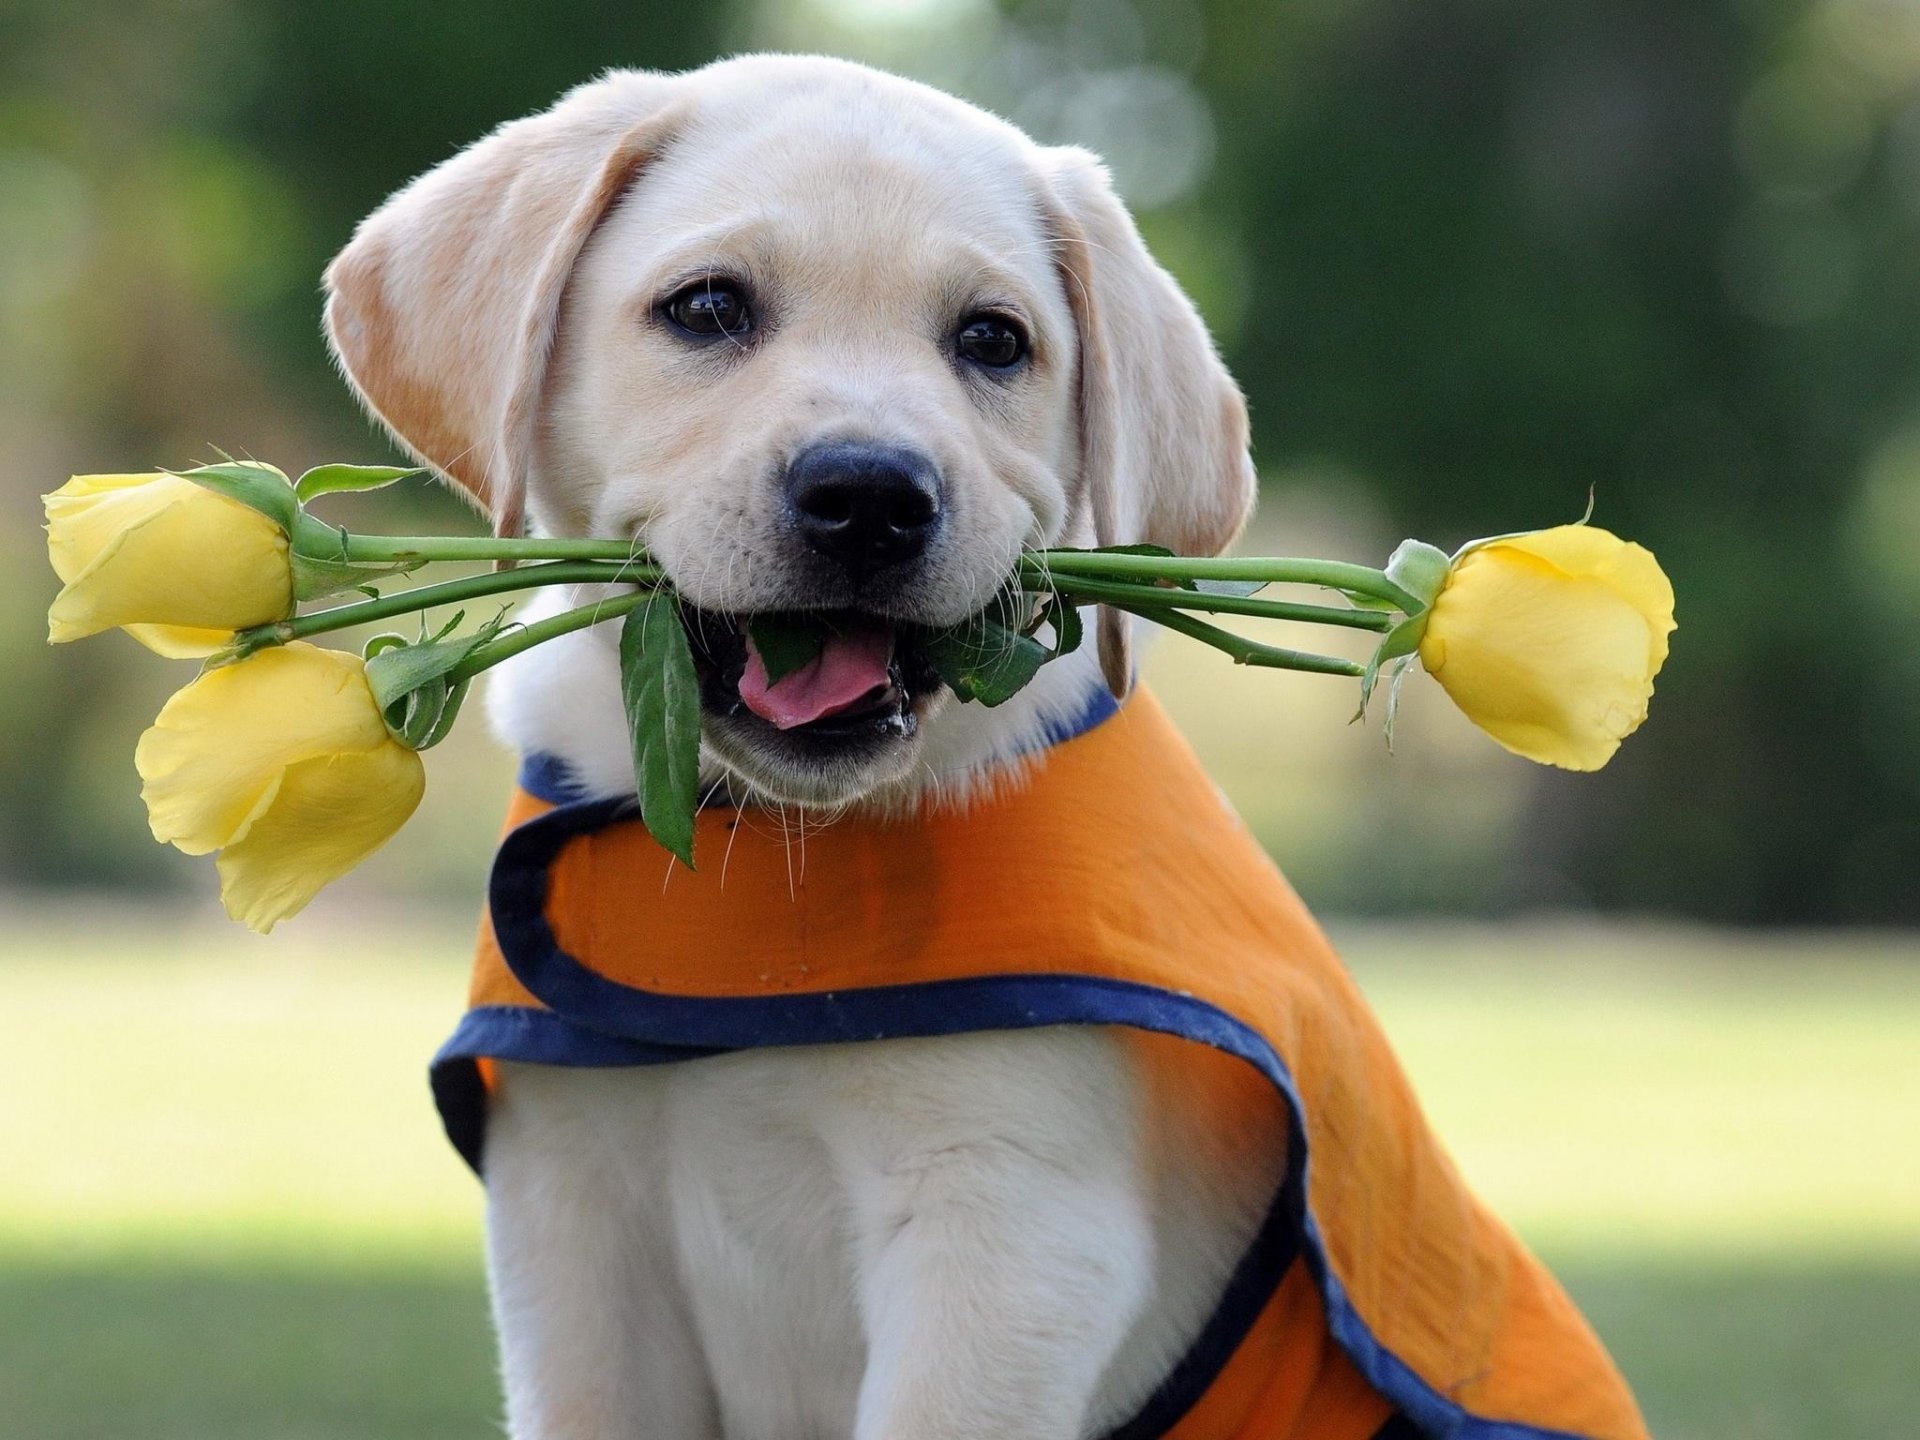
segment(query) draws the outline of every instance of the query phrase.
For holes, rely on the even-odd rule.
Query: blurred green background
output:
[[[1406,534],[1442,543],[1575,518],[1595,493],[1597,521],[1653,547],[1676,581],[1681,626],[1647,726],[1600,776],[1548,773],[1503,754],[1416,680],[1390,758],[1339,682],[1240,672],[1179,642],[1158,649],[1149,672],[1253,826],[1344,940],[1470,1175],[1568,1275],[1669,1436],[1862,1437],[1906,1433],[1920,1409],[1920,1103],[1911,1073],[1920,1033],[1920,885],[1920,11],[1914,0],[1622,0],[1605,6],[1485,0],[737,0],[705,4],[383,0],[0,0],[0,790],[0,1015],[0,1433],[30,1437],[340,1437],[493,1434],[471,1184],[433,1135],[418,1066],[459,1003],[461,951],[511,767],[476,722],[432,756],[428,802],[391,849],[266,943],[220,927],[210,869],[150,842],[131,766],[133,738],[184,674],[117,636],[49,651],[38,495],[74,472],[144,469],[243,450],[287,467],[390,455],[330,369],[318,331],[318,272],[358,219],[406,178],[609,65],[681,67],[741,48],[824,49],[913,74],[1108,157],[1154,248],[1194,294],[1252,400],[1264,508],[1243,549],[1377,560]],[[365,530],[472,525],[455,501],[416,488],[345,501],[336,513]]]
[[[115,638],[54,655],[37,643],[50,579],[36,539],[37,495],[74,471],[136,469],[244,450],[288,467],[388,453],[332,372],[318,335],[317,274],[357,221],[403,180],[609,64],[683,66],[741,47],[827,48],[919,75],[1006,113],[1044,139],[1079,140],[1107,154],[1157,251],[1195,295],[1251,398],[1268,518],[1249,543],[1377,560],[1409,533],[1443,544],[1577,517],[1594,491],[1598,521],[1654,547],[1676,580],[1681,627],[1647,727],[1598,778],[1535,771],[1450,728],[1438,692],[1416,686],[1403,758],[1389,764],[1374,732],[1324,725],[1314,682],[1263,677],[1259,702],[1218,718],[1219,744],[1247,760],[1224,778],[1311,898],[1349,912],[1625,909],[1735,922],[1913,922],[1920,913],[1920,438],[1920,8],[1905,0],[1628,0],[1603,6],[1421,0],[1061,0],[996,8],[987,0],[769,0],[697,5],[119,0],[6,0],[0,18],[0,641],[8,671],[0,715],[14,741],[0,757],[0,884],[169,887],[205,881],[146,842],[128,773],[128,734],[179,679]],[[341,507],[359,525],[464,522],[452,500],[420,493]],[[432,809],[446,817],[482,789],[454,831],[485,834],[497,795],[443,764]],[[410,847],[388,877],[470,889],[471,850],[435,870],[438,844]]]

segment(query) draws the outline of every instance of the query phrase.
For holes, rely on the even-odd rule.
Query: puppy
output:
[[[1130,634],[1119,616],[998,709],[955,704],[902,628],[956,623],[992,597],[1023,547],[1147,542],[1215,553],[1239,532],[1254,493],[1244,404],[1189,303],[1147,253],[1099,165],[929,89],[837,60],[749,56],[681,75],[616,72],[497,132],[410,184],[365,222],[328,271],[327,333],[355,391],[403,444],[489,511],[500,532],[633,537],[673,578],[700,664],[704,769],[719,802],[702,812],[697,873],[672,866],[639,830],[612,626],[542,646],[504,668],[491,698],[498,729],[530,762],[494,876],[471,1012],[435,1068],[450,1134],[485,1177],[490,1270],[510,1432],[520,1440],[1075,1440],[1084,1436],[1640,1435],[1630,1397],[1551,1279],[1460,1188],[1345,975],[1143,695],[1130,698]],[[775,685],[743,632],[748,615],[821,611],[832,635],[811,667]]]

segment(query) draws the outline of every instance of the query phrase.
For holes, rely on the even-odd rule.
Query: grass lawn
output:
[[[399,1440],[498,1435],[477,1241],[479,1190],[437,1136],[421,1067],[461,1004],[464,922],[342,931],[315,916],[269,941],[182,920],[77,912],[17,919],[0,975],[9,1035],[0,1055],[0,1431],[12,1440]],[[1764,941],[1699,931],[1351,928],[1339,936],[1466,1171],[1562,1274],[1637,1386],[1656,1433],[1671,1440],[1876,1440],[1913,1433],[1920,1400],[1920,940]]]

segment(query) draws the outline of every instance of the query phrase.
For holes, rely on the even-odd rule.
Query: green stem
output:
[[[411,564],[443,561],[552,560],[649,562],[639,543],[589,539],[410,536],[347,534],[343,537],[346,561],[381,564]]]
[[[658,597],[665,603],[674,603],[658,591],[649,589],[615,596],[569,610],[537,622],[515,628],[476,650],[447,674],[456,682],[466,682],[483,671],[547,640],[624,615],[648,600]]]
[[[1364,666],[1345,659],[1276,647],[1248,640],[1222,628],[1171,609],[1136,609],[1131,606],[1120,606],[1125,609],[1222,651],[1239,664],[1360,678],[1364,673]]]
[[[1061,574],[1054,577],[1059,592],[1076,600],[1097,601],[1129,607],[1152,607],[1155,612],[1165,609],[1239,615],[1337,626],[1383,632],[1393,627],[1397,618],[1387,612],[1313,605],[1248,596],[1223,595],[1177,588],[1167,588],[1089,579]]]
[[[1219,557],[1176,557],[1081,551],[1038,551],[1020,557],[1022,576],[1079,575],[1097,579],[1195,579],[1248,580],[1315,585],[1363,594],[1389,601],[1411,616],[1425,608],[1422,602],[1377,569],[1344,562],[1307,559]]]
[[[1205,579],[1246,580],[1315,585],[1374,596],[1394,603],[1409,614],[1424,608],[1419,600],[1377,569],[1345,562],[1311,559],[1242,557],[1168,557],[1092,551],[1060,550],[1031,552],[1021,557],[1020,567],[1027,575],[1058,573],[1113,580]],[[524,538],[366,535],[348,533],[343,536],[344,554],[325,557],[361,563],[410,565],[446,561],[607,561],[649,564],[642,549],[635,542],[557,537]]]
[[[270,632],[270,643],[280,643],[446,605],[538,586],[556,584],[631,583],[656,586],[662,579],[660,570],[648,564],[613,565],[602,562],[566,562],[561,560],[503,572],[481,574],[395,592],[375,599],[339,606],[299,616],[260,629]],[[259,632],[245,632],[238,638],[242,640]]]

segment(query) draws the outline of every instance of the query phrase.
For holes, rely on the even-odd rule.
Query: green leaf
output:
[[[920,649],[933,668],[963,702],[977,701],[989,707],[997,706],[1019,692],[1056,653],[1037,640],[983,612],[946,629],[922,633],[919,640]]]
[[[1055,639],[1050,658],[1056,658],[1076,650],[1083,641],[1083,621],[1078,607],[1070,600],[1056,592],[1048,597],[1043,617],[1052,627]]]
[[[257,462],[228,461],[224,463],[169,472],[255,509],[291,533],[300,512],[297,497],[286,475],[274,467]]]
[[[655,839],[688,866],[693,869],[694,820],[697,811],[700,744],[700,700],[697,674],[677,603],[663,596],[630,610],[623,624],[619,646],[621,677],[643,822]]]
[[[347,464],[328,464],[308,470],[294,484],[296,496],[303,503],[323,494],[365,491],[382,488],[401,480],[425,475],[430,472],[418,467],[367,466]]]
[[[747,626],[754,648],[762,660],[770,686],[818,659],[825,642],[825,623],[817,617],[794,614],[767,614],[750,617]]]

